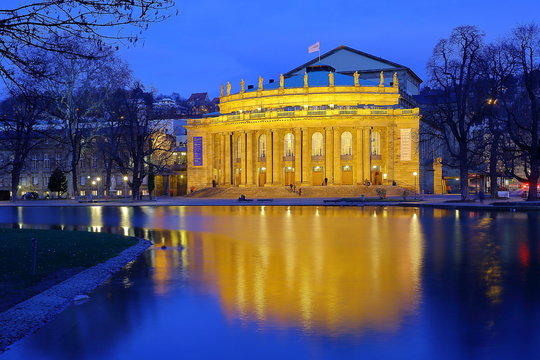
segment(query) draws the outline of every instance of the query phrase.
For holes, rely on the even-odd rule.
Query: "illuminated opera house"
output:
[[[229,83],[221,88],[220,113],[209,114],[201,119],[188,119],[188,187],[227,186],[340,185],[360,185],[368,183],[378,185],[395,185],[412,188],[419,169],[418,145],[419,109],[415,106],[411,95],[416,95],[421,81],[409,68],[341,45],[322,56],[281,75],[275,80],[265,81],[260,77],[256,86],[246,85],[242,79],[237,90]]]

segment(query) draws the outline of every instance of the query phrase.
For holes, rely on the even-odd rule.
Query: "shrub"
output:
[[[49,180],[48,187],[48,189],[52,192],[56,192],[59,196],[67,191],[67,181],[66,177],[62,171],[58,168],[56,168],[53,172]]]
[[[377,188],[376,191],[377,194],[381,200],[385,198],[386,198],[386,193],[387,193],[385,188]]]
[[[6,190],[0,190],[0,201],[5,201],[10,200],[10,191]]]

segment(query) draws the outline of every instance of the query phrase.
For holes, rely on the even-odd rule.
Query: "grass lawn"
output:
[[[36,294],[84,269],[95,265],[117,255],[127,248],[137,243],[137,239],[114,234],[55,230],[11,229],[0,229],[0,311]],[[36,275],[32,275],[32,238],[36,238],[38,243]]]

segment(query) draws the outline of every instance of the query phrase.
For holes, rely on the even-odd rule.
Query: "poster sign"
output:
[[[401,141],[400,145],[401,145],[400,149],[401,161],[411,161],[412,155],[412,147],[411,130],[410,128],[408,129],[400,129],[400,137]]]
[[[196,166],[202,166],[203,164],[203,138],[200,136],[196,136],[198,137],[193,137],[193,165]]]

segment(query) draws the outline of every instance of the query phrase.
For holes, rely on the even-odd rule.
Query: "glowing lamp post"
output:
[[[417,191],[416,182],[418,173],[417,172],[413,172],[414,181],[414,185],[415,197],[416,199]]]
[[[128,177],[126,176],[123,177],[124,193],[124,197],[126,201],[127,198],[127,185]]]

